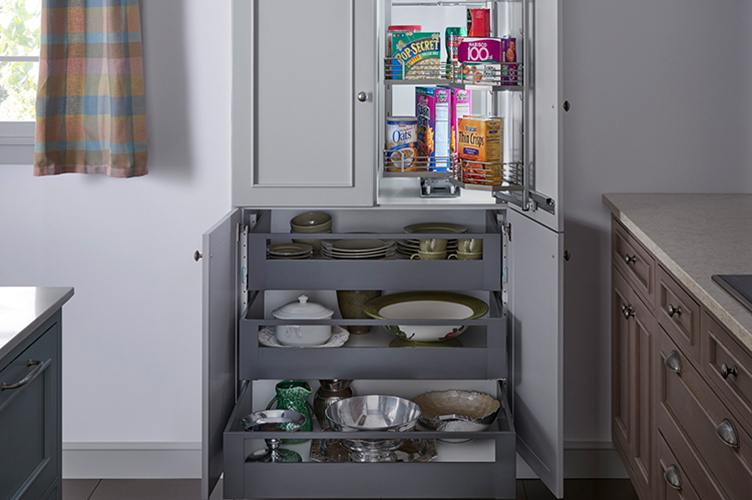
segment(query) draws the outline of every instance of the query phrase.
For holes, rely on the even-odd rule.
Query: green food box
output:
[[[392,79],[400,80],[405,79],[429,79],[441,77],[440,68],[440,53],[441,49],[440,38],[440,33],[412,33],[410,34],[395,34],[392,38]]]

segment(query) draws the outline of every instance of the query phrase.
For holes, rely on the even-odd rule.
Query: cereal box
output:
[[[500,185],[502,181],[503,157],[502,145],[503,125],[503,119],[492,117],[467,116],[459,119],[458,142],[458,156],[463,164],[462,181],[466,183],[491,186]]]
[[[450,153],[450,133],[449,120],[451,96],[451,89],[439,87],[416,87],[416,115],[418,119],[418,156],[427,158],[427,165],[430,171],[447,171],[449,165],[448,160]]]
[[[472,115],[471,95],[471,91],[460,89],[453,89],[449,89],[450,93],[449,119],[450,147],[449,149],[450,155],[456,155],[458,151],[457,142],[459,119],[464,116]]]
[[[423,79],[440,77],[440,56],[441,46],[439,33],[394,33],[392,37],[392,79]]]

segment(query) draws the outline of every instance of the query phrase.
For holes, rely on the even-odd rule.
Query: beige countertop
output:
[[[24,340],[68,301],[73,294],[73,287],[12,287],[0,287],[0,360]]]
[[[752,313],[710,279],[713,274],[752,274],[752,194],[605,194],[602,201],[611,211],[659,261],[721,321],[748,349],[752,350]]]

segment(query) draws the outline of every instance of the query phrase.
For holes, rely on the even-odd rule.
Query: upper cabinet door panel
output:
[[[532,144],[527,147],[532,150],[532,190],[544,197],[554,201],[554,214],[540,208],[534,211],[525,212],[529,217],[558,232],[563,231],[563,195],[562,172],[563,158],[562,139],[563,121],[562,52],[562,27],[561,0],[534,0],[526,3],[529,10],[527,32],[532,32],[534,49],[529,62],[531,79],[529,104],[533,109],[529,110],[532,120]],[[517,206],[510,204],[511,208],[520,211]]]
[[[376,130],[374,97],[376,85],[375,4],[373,0],[235,0],[233,18],[233,149],[233,206],[371,206],[374,202],[373,192]],[[358,98],[360,93],[365,93],[365,102]]]

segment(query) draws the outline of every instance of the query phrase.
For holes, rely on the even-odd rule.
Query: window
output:
[[[39,67],[41,20],[41,0],[0,0],[0,149],[0,163],[30,163],[34,155],[28,156],[33,147],[36,93]],[[9,149],[5,146],[22,146],[23,151]],[[23,160],[19,162],[16,157]]]

